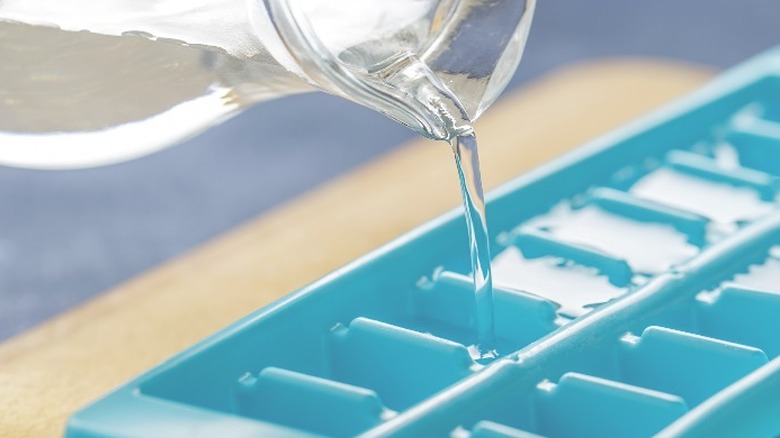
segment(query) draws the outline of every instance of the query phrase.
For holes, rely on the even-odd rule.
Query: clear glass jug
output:
[[[107,164],[136,157],[183,140],[253,104],[276,97],[318,89],[338,95],[385,114],[428,137],[445,140],[479,116],[500,94],[520,61],[536,0],[5,0],[0,0],[0,164],[42,168],[70,168]]]

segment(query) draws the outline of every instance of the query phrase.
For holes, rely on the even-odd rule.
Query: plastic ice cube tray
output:
[[[254,313],[151,370],[75,414],[68,424],[67,437],[316,436],[592,437],[597,436],[776,436],[780,434],[780,219],[777,194],[780,171],[780,50],[747,61],[691,96],[519,178],[491,194],[488,207],[497,287],[494,294],[497,358],[485,359],[472,354],[476,336],[463,216],[457,210],[426,225],[292,295]]]

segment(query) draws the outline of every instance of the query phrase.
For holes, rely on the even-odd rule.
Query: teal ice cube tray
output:
[[[156,367],[73,415],[66,430],[69,438],[106,437],[401,436],[506,437],[776,436],[780,434],[780,217],[777,192],[780,173],[780,49],[737,66],[695,94],[519,178],[490,194],[488,208],[494,258],[496,358],[475,355],[475,305],[470,282],[464,220],[459,211],[451,212],[297,292],[250,315]]]

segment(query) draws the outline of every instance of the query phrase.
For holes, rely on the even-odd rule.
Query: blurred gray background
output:
[[[142,159],[109,167],[77,171],[31,171],[0,167],[0,339],[11,336],[160,263],[185,252],[211,238],[335,176],[375,158],[412,137],[410,132],[377,114],[324,94],[309,94],[263,104],[186,143]],[[525,57],[510,87],[516,87],[550,71],[580,61],[608,57],[662,57],[725,68],[780,42],[780,0],[655,0],[540,0]]]

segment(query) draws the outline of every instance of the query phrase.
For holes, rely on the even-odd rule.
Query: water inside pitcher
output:
[[[383,113],[429,138],[448,139],[462,131],[487,108],[504,88],[520,60],[535,4],[535,0],[264,0],[69,0],[0,0],[0,164],[40,168],[70,168],[108,164],[133,158],[182,141],[260,101],[291,94],[317,90],[336,94]]]

